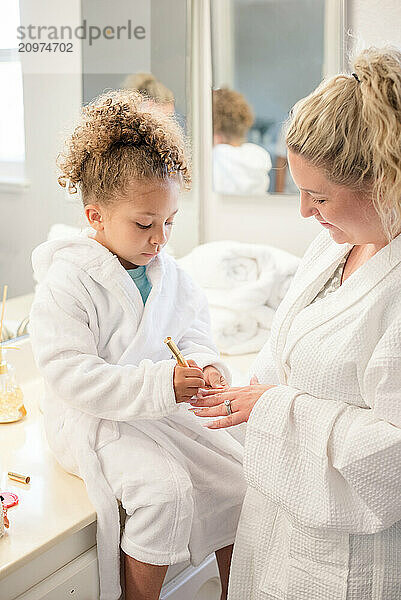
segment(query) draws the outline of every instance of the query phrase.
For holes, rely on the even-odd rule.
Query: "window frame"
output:
[[[22,94],[23,116],[24,150],[24,157],[22,161],[14,161],[0,160],[0,192],[11,192],[27,188],[29,184],[26,179],[25,173],[26,153],[25,122],[25,117],[23,87],[23,80],[22,82],[21,92]],[[21,63],[17,47],[13,48],[0,48],[0,63],[20,62]],[[22,76],[22,64],[21,66],[21,78]]]

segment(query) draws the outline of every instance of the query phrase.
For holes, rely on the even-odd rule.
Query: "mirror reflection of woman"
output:
[[[250,385],[218,393],[206,392],[197,402],[195,414],[219,419],[206,425],[213,430],[247,421],[244,468],[248,486],[235,543],[228,600],[341,600],[395,600],[401,598],[401,158],[401,53],[394,49],[369,48],[354,61],[354,73],[333,77],[296,105],[286,138],[291,173],[300,191],[300,210],[303,217],[317,219],[324,229],[307,251],[290,289],[276,313],[271,338],[257,358]]]

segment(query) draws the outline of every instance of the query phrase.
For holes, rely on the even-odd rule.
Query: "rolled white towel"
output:
[[[233,355],[257,352],[261,349],[267,340],[270,334],[270,329],[274,315],[274,310],[266,306],[255,307],[246,311],[237,311],[226,308],[212,306],[210,309],[212,333],[215,342],[217,346],[222,353]]]
[[[205,291],[211,305],[226,306],[241,309],[267,304],[275,309],[283,297],[282,290],[283,283],[293,276],[299,265],[299,258],[283,250],[266,245],[247,244],[233,241],[219,241],[204,244],[193,249],[189,254],[178,261],[181,267],[187,271]],[[231,294],[226,295],[229,289]]]

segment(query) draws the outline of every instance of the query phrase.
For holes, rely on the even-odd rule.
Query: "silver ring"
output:
[[[227,411],[228,416],[229,415],[232,414],[231,401],[229,400],[225,400],[224,403],[226,407]]]

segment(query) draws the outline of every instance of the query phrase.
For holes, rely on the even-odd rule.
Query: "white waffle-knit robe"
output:
[[[117,502],[103,474],[95,449],[118,437],[118,421],[152,420],[174,415],[174,421],[194,431],[197,435],[208,439],[217,449],[241,461],[243,448],[229,433],[219,435],[201,426],[198,419],[187,411],[188,405],[176,403],[173,385],[173,370],[176,364],[163,341],[168,334],[174,339],[185,356],[196,361],[200,367],[214,363],[229,380],[229,374],[211,341],[207,303],[201,291],[164,251],[147,266],[147,275],[152,285],[145,307],[137,287],[116,256],[91,237],[95,232],[89,228],[80,234],[68,239],[46,242],[34,250],[32,258],[36,278],[39,282],[30,316],[30,332],[35,359],[46,383],[44,414],[47,439],[58,460],[67,470],[84,478],[90,500],[96,509],[98,530],[97,537],[101,600],[116,600],[120,595],[119,570],[119,518]],[[123,462],[128,457],[116,457]]]
[[[236,537],[229,589],[229,600],[399,600],[401,596],[401,235],[353,273],[336,291],[311,304],[342,258],[352,248],[348,244],[336,245],[325,230],[311,245],[284,300],[277,311],[270,340],[259,355],[253,369],[261,383],[278,385],[264,393],[254,406],[248,422],[245,445],[244,470],[248,486]]]

